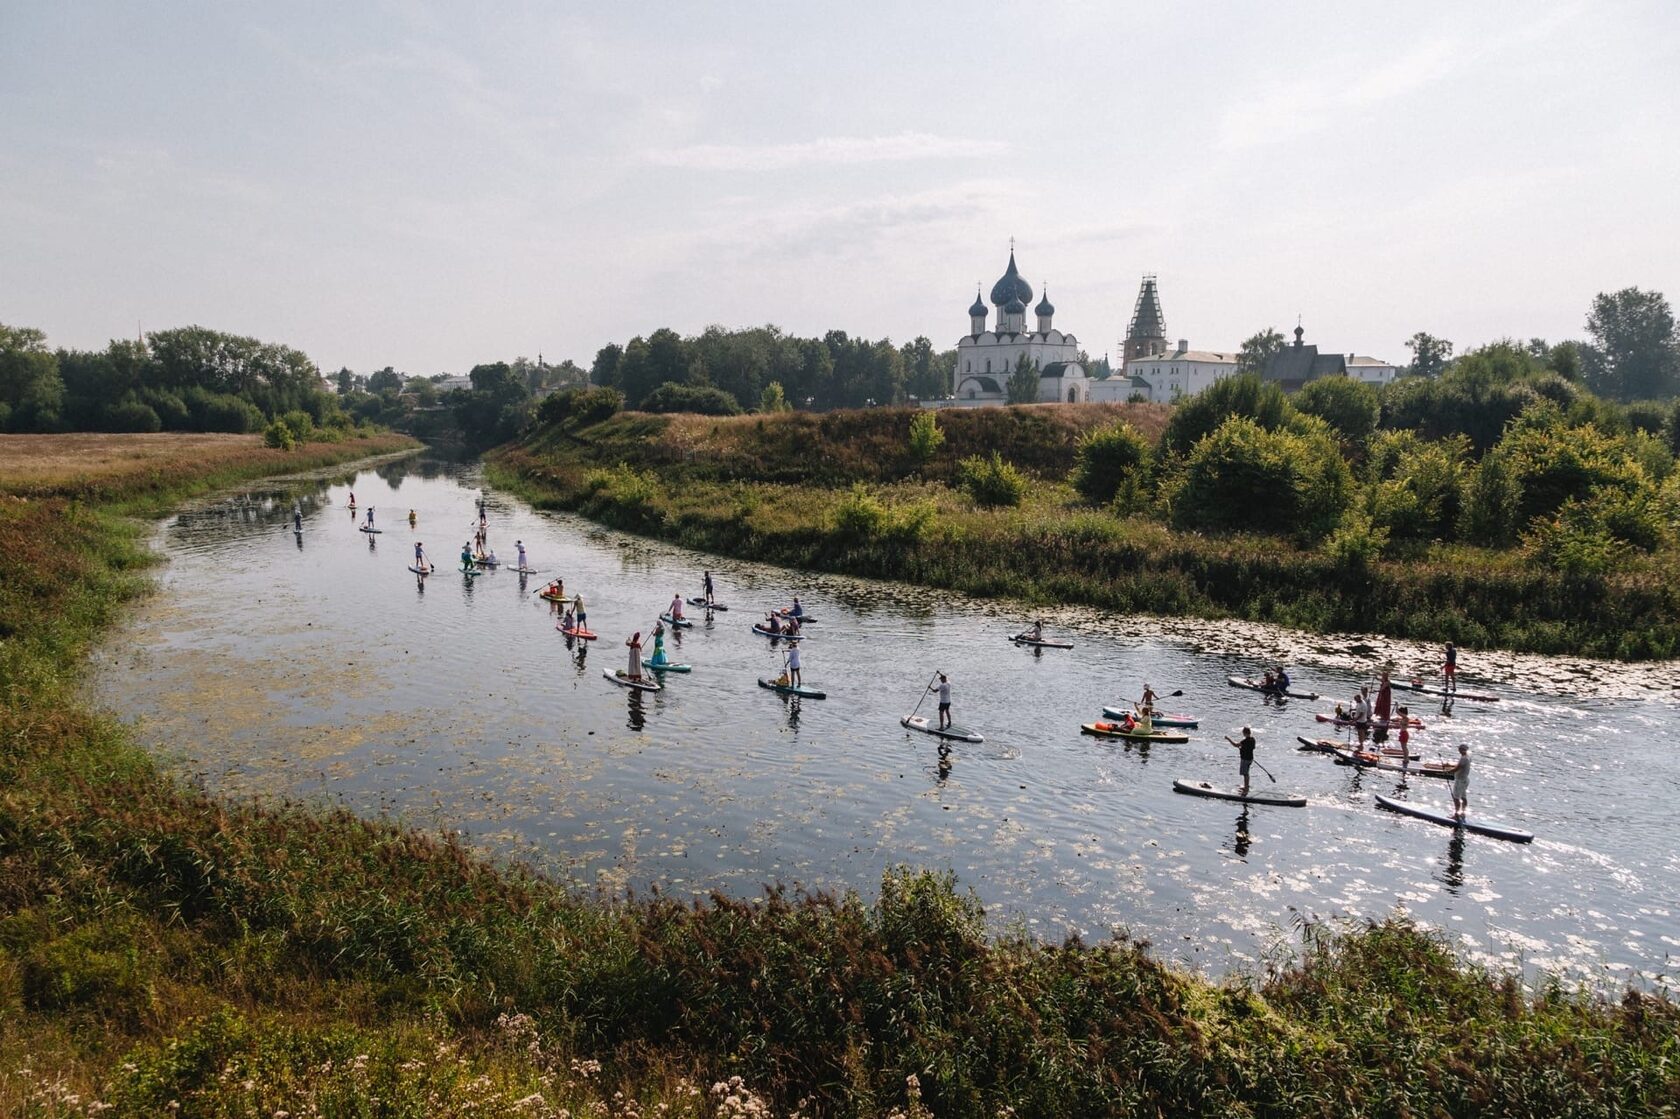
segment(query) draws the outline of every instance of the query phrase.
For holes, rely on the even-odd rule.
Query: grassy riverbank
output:
[[[492,478],[539,505],[577,511],[605,523],[706,550],[796,567],[902,580],[983,595],[1169,615],[1238,617],[1319,632],[1380,632],[1397,637],[1539,653],[1580,653],[1624,660],[1680,656],[1680,574],[1673,551],[1625,557],[1613,574],[1579,578],[1535,563],[1526,552],[1440,543],[1412,548],[1398,558],[1357,558],[1279,535],[1211,535],[1170,529],[1157,515],[1127,516],[1082,502],[1068,481],[1080,434],[1124,418],[1150,442],[1159,437],[1168,412],[1158,405],[961,410],[940,415],[946,443],[924,461],[910,452],[910,409],[724,418],[622,414],[581,430],[553,426],[491,456]],[[964,459],[996,451],[1027,475],[1025,494],[1016,506],[986,507],[952,484]]]
[[[114,513],[154,514],[209,487],[383,448],[374,442],[281,455],[242,445],[103,474],[94,499],[72,469],[31,479],[31,497],[0,497],[0,546],[11,560],[0,602],[0,1115],[536,1116],[905,1115],[1638,1115],[1680,1106],[1680,1006],[1633,992],[1613,1000],[1479,972],[1418,931],[1393,923],[1337,937],[1309,930],[1301,957],[1277,971],[1217,983],[1167,968],[1134,943],[1044,945],[1021,936],[990,937],[976,904],[947,878],[920,872],[889,872],[878,903],[774,893],[757,901],[601,901],[481,860],[449,840],[304,806],[218,801],[163,771],[118,727],[82,707],[76,685],[86,649],[146,582],[145,525]]]

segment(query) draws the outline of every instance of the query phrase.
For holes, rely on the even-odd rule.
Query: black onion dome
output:
[[[1011,300],[1002,308],[1006,314],[1015,315],[1024,315],[1026,311],[1026,306],[1020,299],[1016,298]]]
[[[1035,309],[1036,314],[1042,316],[1050,316],[1054,314],[1054,306],[1049,302],[1047,288],[1043,296]]]
[[[972,317],[985,317],[988,313],[988,309],[980,297],[978,289],[977,290],[976,299],[969,309],[969,315]]]
[[[1024,305],[1032,299],[1033,291],[1030,285],[1018,273],[1014,256],[1012,250],[1006,271],[993,288],[990,295],[991,301],[994,305],[1004,305],[1012,299],[1020,301]]]

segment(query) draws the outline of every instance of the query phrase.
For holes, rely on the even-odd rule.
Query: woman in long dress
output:
[[[627,673],[628,678],[634,681],[640,681],[642,674],[641,643],[641,636],[639,630],[627,640],[626,644],[629,650]]]

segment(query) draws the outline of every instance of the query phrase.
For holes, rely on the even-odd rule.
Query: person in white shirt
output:
[[[938,708],[939,728],[944,729],[950,726],[952,721],[951,710],[951,686],[947,677],[944,673],[938,673],[938,683],[929,687],[929,692],[936,692],[938,696]]]

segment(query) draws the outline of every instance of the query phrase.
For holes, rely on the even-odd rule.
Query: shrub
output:
[[[1542,405],[1526,411],[1489,455],[1506,460],[1519,490],[1516,525],[1525,526],[1537,518],[1553,515],[1569,498],[1581,499],[1597,488],[1617,488],[1631,491],[1649,485],[1642,469],[1632,459],[1625,444],[1592,426],[1566,427],[1557,415]]]
[[[1077,491],[1090,502],[1104,504],[1114,501],[1125,483],[1147,471],[1150,458],[1150,448],[1145,438],[1124,420],[1112,426],[1087,432],[1078,442],[1071,481]]]
[[[1370,515],[1358,509],[1349,509],[1338,526],[1325,542],[1324,552],[1344,570],[1365,572],[1380,556],[1387,545],[1389,537],[1388,529],[1375,523]]]
[[[190,402],[182,395],[168,389],[146,388],[141,391],[140,401],[155,411],[164,429],[173,431],[192,430]]]
[[[306,441],[313,435],[315,428],[315,422],[308,412],[301,409],[292,409],[280,417],[293,436],[296,441]]]
[[[290,451],[294,448],[296,440],[291,430],[285,421],[281,419],[275,419],[264,430],[264,444],[269,447]]]
[[[764,388],[760,397],[759,412],[772,414],[791,411],[791,406],[786,398],[785,391],[781,383],[777,381],[771,381]]]
[[[1177,455],[1188,455],[1194,446],[1233,416],[1247,417],[1266,430],[1273,430],[1283,425],[1294,411],[1278,385],[1264,382],[1257,375],[1245,374],[1219,380],[1202,392],[1176,405],[1162,435],[1161,445],[1164,450]]]
[[[231,394],[209,392],[194,385],[184,393],[185,402],[192,415],[191,425],[194,430],[208,432],[226,432],[241,433],[260,430],[265,425],[261,411],[245,399]]]
[[[1466,469],[1463,458],[1467,443],[1461,439],[1432,442],[1392,439],[1397,433],[1384,433],[1373,442],[1373,457],[1383,457],[1369,490],[1369,510],[1374,521],[1397,540],[1450,540],[1459,520]]]
[[[857,544],[867,543],[878,535],[888,520],[887,509],[869,490],[862,482],[853,484],[850,490],[836,505],[832,514],[834,531],[848,541]]]
[[[616,389],[607,387],[565,389],[551,394],[538,405],[536,413],[538,422],[545,424],[560,424],[574,420],[579,427],[598,423],[610,418],[623,408],[624,395]]]
[[[1509,545],[1515,538],[1520,487],[1503,457],[1490,454],[1484,458],[1470,474],[1463,491],[1462,510],[1459,534],[1463,540],[1488,547],[1503,547]]]
[[[994,450],[989,456],[972,456],[961,461],[958,471],[959,483],[979,505],[996,507],[1018,505],[1025,493],[1027,482],[1025,476]]]
[[[157,412],[150,406],[131,397],[105,407],[102,425],[106,431],[120,433],[154,433],[162,430],[162,422]]]
[[[586,492],[622,510],[635,514],[643,519],[656,519],[660,516],[659,505],[662,492],[657,476],[651,471],[640,471],[622,462],[612,468],[592,470],[586,476],[584,486]]]
[[[1301,425],[1299,430],[1269,431],[1250,418],[1233,415],[1194,447],[1171,495],[1174,519],[1182,527],[1220,531],[1298,532],[1310,535],[1326,533],[1340,521],[1348,505],[1352,487],[1351,473],[1321,420]]]
[[[927,463],[945,442],[945,436],[939,425],[937,414],[932,411],[923,410],[916,413],[911,419],[909,433],[909,444],[912,455],[918,463]]]
[[[1598,579],[1614,570],[1625,558],[1630,546],[1616,537],[1586,505],[1571,500],[1551,519],[1537,522],[1524,537],[1524,547],[1533,562],[1575,579]]]
[[[723,416],[740,414],[742,410],[733,396],[715,387],[666,382],[653,391],[640,403],[641,410],[659,413],[681,412]]]
[[[1368,385],[1344,376],[1330,376],[1311,381],[1298,392],[1292,402],[1296,410],[1319,417],[1338,433],[1345,447],[1360,448],[1375,429],[1379,411],[1378,397],[1375,389]]]

